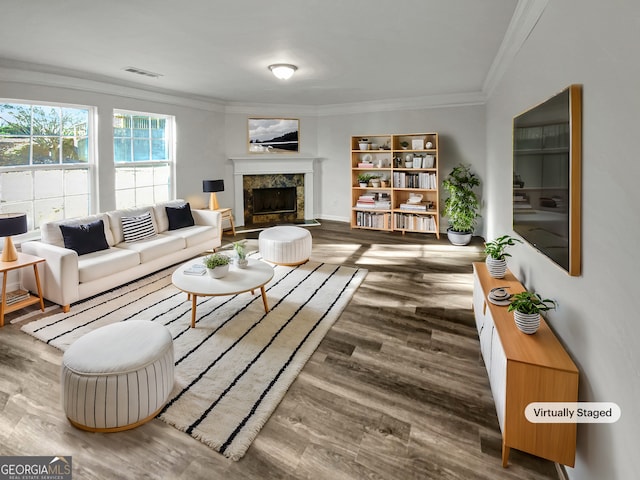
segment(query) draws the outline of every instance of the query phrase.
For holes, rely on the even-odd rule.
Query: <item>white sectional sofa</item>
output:
[[[220,213],[212,210],[190,210],[195,225],[171,229],[166,207],[170,207],[172,213],[185,205],[185,201],[177,200],[140,208],[118,210],[85,217],[45,223],[41,227],[41,240],[22,243],[22,251],[46,259],[39,269],[44,298],[62,306],[64,311],[68,312],[71,304],[198,255],[207,250],[220,247],[222,237],[222,226]],[[69,243],[68,228],[63,232],[61,225],[77,230],[93,225],[93,231],[100,230],[100,219],[104,226],[104,249],[82,254],[71,248],[65,248],[65,242]],[[148,238],[131,242],[131,233],[127,232],[129,241],[125,241],[122,218],[138,218],[142,215],[146,219],[148,211],[153,226]],[[36,287],[33,271],[24,268],[23,285],[34,292]],[[177,224],[174,217],[172,228]]]

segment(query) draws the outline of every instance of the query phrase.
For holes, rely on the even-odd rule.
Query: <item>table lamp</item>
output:
[[[0,237],[5,237],[3,250],[0,259],[3,262],[12,262],[17,260],[18,256],[17,251],[10,236],[22,234],[27,232],[27,216],[23,213],[0,213]]]
[[[216,192],[224,191],[224,182],[221,178],[220,180],[203,180],[203,192],[210,193],[209,210],[217,210],[219,207],[217,199]]]

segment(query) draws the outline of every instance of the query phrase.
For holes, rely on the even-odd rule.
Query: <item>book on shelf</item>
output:
[[[398,206],[402,210],[417,211],[427,211],[428,209],[428,203],[426,202],[420,202],[418,203],[402,203]]]
[[[30,293],[26,290],[19,289],[5,293],[5,301],[6,305],[11,305],[27,299],[30,297]]]
[[[394,172],[393,177],[393,186],[396,188],[408,188],[431,189],[437,189],[437,178],[435,173],[423,172],[416,173],[398,172]]]
[[[390,229],[390,220],[391,218],[390,213],[383,213],[363,212],[361,211],[356,213],[356,226],[360,227],[364,227],[382,229]]]
[[[356,204],[356,208],[388,209],[391,209],[391,201],[389,193],[379,192],[371,193],[360,195],[357,200]]]
[[[373,163],[369,162],[362,162],[358,163],[358,168],[374,168]]]
[[[436,231],[436,222],[434,216],[426,216],[404,213],[396,213],[394,216],[394,220],[395,228],[404,230],[423,231],[427,231],[432,232]]]
[[[382,209],[391,209],[391,203],[389,202],[362,202],[358,201],[357,203],[356,201],[356,208],[361,208]]]

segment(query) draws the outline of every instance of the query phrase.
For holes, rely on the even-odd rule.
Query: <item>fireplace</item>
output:
[[[317,158],[294,155],[260,155],[246,157],[230,157],[234,171],[234,214],[236,227],[260,224],[299,223],[314,219],[314,164]],[[295,211],[273,213],[254,213],[254,189],[270,189],[273,188],[295,188]]]
[[[244,217],[244,224],[248,226],[264,224],[293,223],[299,223],[304,221],[305,195],[304,174],[265,174],[263,175],[243,175]]]
[[[277,187],[273,188],[257,188],[253,189],[253,215],[276,213],[292,213],[296,212],[297,203],[296,198],[296,187]]]

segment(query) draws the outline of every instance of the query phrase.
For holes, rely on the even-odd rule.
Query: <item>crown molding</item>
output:
[[[483,86],[482,91],[486,98],[490,98],[493,92],[500,80],[507,70],[531,33],[540,18],[548,3],[548,0],[519,0],[516,6],[514,13],[505,33],[503,40],[486,77]]]
[[[324,105],[297,105],[228,103],[225,107],[225,113],[234,114],[259,115],[272,115],[276,111],[278,115],[301,116],[305,115],[312,116],[321,116],[344,115],[378,112],[416,110],[432,108],[478,105],[486,104],[486,96],[481,92],[436,95],[398,99],[392,99],[364,102]]]
[[[259,116],[316,116],[318,112],[318,107],[313,105],[270,104],[262,103],[257,103],[247,104],[239,102],[227,102],[224,107],[224,112],[228,114],[235,114]]]
[[[139,100],[143,100],[218,112],[224,112],[224,104],[214,99],[199,97],[192,97],[181,95],[177,92],[159,91],[132,86],[124,82],[117,82],[113,78],[96,79],[86,78],[86,73],[52,67],[31,64],[4,59],[0,59],[0,81],[12,82],[40,86],[65,88],[94,93],[104,94]]]
[[[397,99],[391,99],[375,101],[340,104],[318,106],[318,116],[343,115],[365,113],[395,111],[418,110],[434,108],[480,105],[486,103],[486,98],[482,92],[470,92],[466,93],[462,93],[435,95]]]
[[[73,89],[87,92],[114,95],[127,98],[157,102],[230,114],[294,116],[326,116],[404,110],[410,110],[484,104],[487,100],[482,92],[476,92],[438,95],[327,105],[298,105],[257,103],[249,104],[230,102],[225,103],[216,99],[182,96],[177,93],[155,91],[120,83],[113,83],[114,79],[97,79],[81,78],[82,72],[68,71],[40,65],[29,64],[4,59],[0,59],[0,81],[13,82],[33,85]]]

